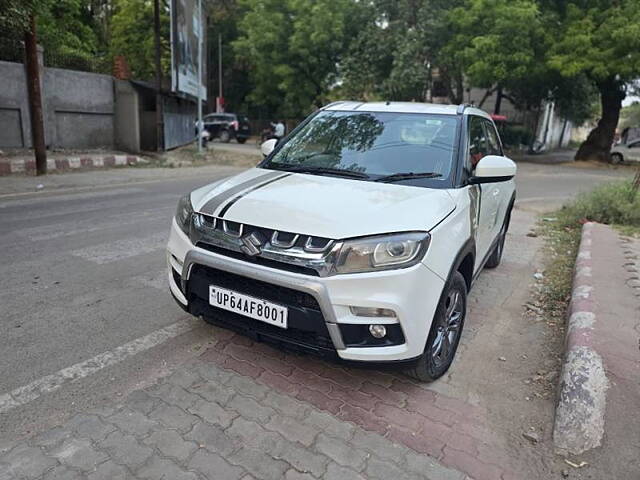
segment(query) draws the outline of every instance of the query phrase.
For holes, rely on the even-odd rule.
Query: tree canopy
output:
[[[233,44],[235,53],[251,65],[250,76],[255,86],[249,97],[253,102],[270,105],[282,105],[281,112],[291,115],[297,115],[323,103],[327,93],[337,80],[338,63],[350,40],[353,22],[357,22],[360,5],[352,0],[319,0],[312,2],[305,0],[243,0],[239,2],[246,11],[239,23],[240,36]]]
[[[602,0],[585,0],[569,2],[555,11],[555,18],[561,26],[550,51],[548,64],[566,78],[582,75],[599,91],[602,114],[598,124],[577,152],[576,159],[586,159],[593,158],[606,161],[608,157],[628,85],[640,76],[640,0],[620,0],[613,2]]]
[[[485,88],[488,95],[495,95],[495,113],[499,113],[503,97],[522,110],[538,111],[542,101],[553,100],[563,117],[578,124],[600,112],[600,120],[576,157],[606,159],[620,114],[621,103],[633,82],[640,77],[640,0],[366,0],[203,0],[208,10],[209,90],[215,95],[217,88],[217,35],[222,35],[224,97],[229,108],[272,118],[276,116],[302,117],[314,108],[335,99],[429,101],[432,97],[447,98],[452,103],[461,103],[468,88]],[[107,66],[114,55],[124,55],[136,79],[150,79],[154,72],[153,0],[0,0],[0,36],[20,39],[32,12],[36,15],[40,41],[58,65],[66,57],[88,62],[103,58]],[[166,75],[170,64],[168,0],[161,0],[162,65]]]

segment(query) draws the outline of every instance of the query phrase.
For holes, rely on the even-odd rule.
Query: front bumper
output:
[[[294,310],[301,308],[313,317],[318,313],[330,341],[330,345],[340,359],[354,361],[381,362],[395,362],[413,359],[422,354],[431,324],[444,284],[442,279],[421,263],[410,268],[404,269],[326,277],[317,277],[277,269],[247,262],[208,251],[194,246],[173,219],[167,250],[169,284],[172,294],[185,309],[195,314],[207,314],[201,309],[217,310],[201,304],[202,295],[197,293],[196,277],[203,275],[215,278],[215,271],[227,273],[236,279],[241,278],[251,282],[277,287],[285,291],[295,291],[313,298],[317,305],[298,305],[301,301],[292,299],[289,303]],[[346,346],[343,333],[348,326],[371,324],[400,325],[405,343],[389,346]],[[351,314],[350,306],[390,309],[397,313],[395,317],[362,317]],[[247,321],[248,329],[253,324],[258,328],[263,326]],[[222,317],[227,313],[217,312]]]

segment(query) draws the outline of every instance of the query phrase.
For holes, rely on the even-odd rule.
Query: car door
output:
[[[472,228],[475,232],[476,256],[475,269],[478,269],[488,253],[493,239],[492,234],[494,219],[496,215],[496,203],[493,184],[470,185],[471,190],[470,194],[476,206],[476,214]],[[470,115],[468,119],[468,149],[467,160],[468,168],[472,175],[478,162],[488,154],[489,148],[483,117]]]
[[[491,188],[492,215],[490,222],[490,234],[492,243],[498,235],[503,225],[503,220],[510,200],[511,190],[510,186],[504,182],[497,182],[499,183],[486,184],[483,186]],[[502,156],[504,155],[498,134],[493,123],[486,119],[483,120],[488,144],[488,155],[495,155]]]
[[[635,138],[625,145],[623,156],[624,161],[640,161],[640,138]]]

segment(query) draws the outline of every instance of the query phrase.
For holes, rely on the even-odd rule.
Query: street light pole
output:
[[[202,121],[202,50],[203,44],[202,7],[202,0],[198,0],[198,71],[197,88],[198,96],[197,94],[198,116],[198,152],[202,154],[202,132],[203,128]]]

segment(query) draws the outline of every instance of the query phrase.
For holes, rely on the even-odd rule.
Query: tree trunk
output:
[[[495,88],[491,88],[486,90],[485,93],[477,106],[477,107],[481,109],[488,98],[495,92]]]
[[[32,141],[35,154],[36,170],[36,175],[43,175],[47,173],[47,164],[45,140],[41,90],[40,85],[40,76],[37,47],[36,28],[35,17],[31,14],[29,29],[24,33],[25,47],[25,58],[27,78],[28,100],[29,100]]]
[[[496,91],[496,101],[494,107],[494,112],[495,116],[500,114],[501,106],[503,95],[503,89],[501,85],[498,85]]]
[[[574,160],[597,160],[603,162],[609,162],[610,158],[610,151],[614,138],[622,106],[622,100],[626,97],[622,84],[613,77],[597,83],[601,99],[602,115],[596,127],[589,133],[588,137],[579,148]]]

